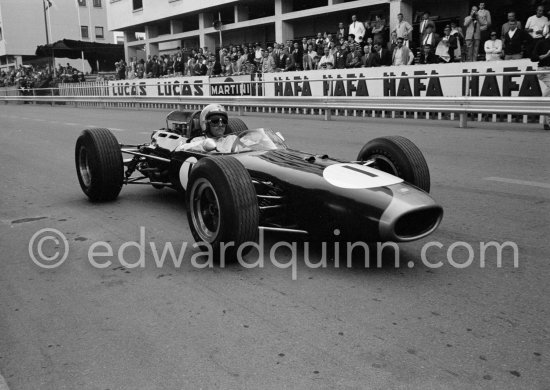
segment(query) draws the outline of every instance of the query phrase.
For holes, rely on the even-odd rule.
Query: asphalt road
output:
[[[263,115],[242,117],[249,126],[280,129],[292,147],[353,160],[364,143],[373,137],[398,134],[411,138],[424,153],[431,170],[433,195],[446,210],[442,225],[431,237],[399,246],[400,268],[393,267],[393,253],[384,252],[382,266],[376,267],[376,255],[371,253],[371,267],[365,267],[363,256],[355,256],[350,268],[327,261],[327,268],[308,268],[302,252],[297,256],[294,281],[291,268],[281,269],[270,262],[269,251],[277,240],[296,241],[297,237],[266,234],[265,267],[249,269],[237,265],[198,269],[190,261],[196,250],[187,249],[178,267],[170,260],[158,268],[153,256],[170,242],[179,254],[181,242],[193,243],[185,215],[185,205],[175,191],[139,186],[124,188],[117,202],[90,204],[78,186],[74,165],[74,145],[80,130],[89,126],[114,128],[115,135],[124,142],[147,142],[151,130],[161,127],[166,112],[101,110],[27,105],[0,105],[0,389],[3,375],[10,389],[272,389],[502,388],[550,389],[549,285],[550,181],[549,167],[550,133],[542,131],[540,125],[472,123],[470,128],[459,129],[458,122],[347,118],[326,122],[318,119]],[[66,262],[54,269],[42,269],[31,260],[28,244],[35,233],[46,228],[56,229],[66,237],[69,250]],[[98,258],[99,263],[112,262],[104,269],[93,268],[87,256],[93,244],[101,241],[113,248],[112,256]],[[495,248],[486,249],[484,268],[480,243],[517,244],[517,268],[512,245],[503,249],[499,268]],[[62,239],[42,241],[43,256],[52,257],[65,248]],[[137,246],[125,248],[124,243],[144,241],[144,268],[123,267],[118,251],[128,265],[141,259]],[[291,262],[293,253],[283,249],[275,254],[281,263]],[[421,259],[424,247],[427,261],[442,267],[434,268]],[[473,264],[459,269],[471,256]]]

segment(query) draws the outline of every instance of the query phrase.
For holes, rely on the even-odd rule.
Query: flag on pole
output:
[[[50,8],[52,5],[52,4],[51,0],[45,0],[45,8],[46,10]]]

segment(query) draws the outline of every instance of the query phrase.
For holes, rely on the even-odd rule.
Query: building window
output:
[[[143,9],[143,1],[141,0],[133,0],[133,10]]]
[[[103,7],[102,6],[102,1],[100,0],[93,0],[93,6],[99,8]]]
[[[104,38],[104,29],[105,28],[96,26],[95,29],[95,34],[96,38]]]
[[[81,26],[81,38],[84,39],[89,39],[89,33],[88,26]]]
[[[0,41],[4,40],[3,39],[2,29],[0,26]]]

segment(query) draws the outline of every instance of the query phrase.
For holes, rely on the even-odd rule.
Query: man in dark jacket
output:
[[[380,58],[380,62],[381,66],[388,66],[392,65],[392,53],[390,53],[387,49],[383,48],[382,47],[379,43],[375,43],[373,46],[373,50],[377,53]]]
[[[222,67],[220,62],[219,62],[218,58],[215,54],[211,54],[210,57],[210,61],[212,65],[212,75],[217,76],[221,75],[222,71]]]
[[[338,27],[336,31],[336,36],[337,34],[336,40],[339,40],[342,36],[343,38],[347,37],[349,31],[347,27],[346,28],[343,22],[339,22]]]
[[[365,46],[364,49],[364,55],[362,58],[362,66],[365,67],[379,67],[380,65],[380,58],[377,52],[371,51],[369,46]]]
[[[158,78],[160,75],[160,66],[159,61],[157,56],[155,55],[153,58],[153,62],[151,68],[152,77],[154,78]]]
[[[523,58],[523,49],[526,44],[528,40],[528,36],[526,32],[517,28],[517,21],[509,21],[509,30],[504,36],[503,45],[503,49],[505,56],[505,60],[515,59],[519,59]]]
[[[419,58],[419,64],[434,64],[439,62],[437,57],[434,53],[430,44],[425,44]]]
[[[290,54],[292,58],[292,62],[293,62],[296,69],[297,70],[301,70],[301,66],[302,62],[303,54],[300,47],[300,43],[296,41],[296,42],[293,43],[293,48]]]
[[[184,61],[183,63],[183,58],[181,57],[181,53],[178,53],[178,54],[174,62],[174,71],[177,76],[181,76],[184,74],[185,66]]]
[[[196,76],[199,76],[206,75],[208,70],[203,57],[201,55],[196,61],[196,63],[194,67],[194,72]]]
[[[152,72],[152,68],[153,60],[151,55],[148,55],[147,61],[145,65],[145,74],[153,73]]]

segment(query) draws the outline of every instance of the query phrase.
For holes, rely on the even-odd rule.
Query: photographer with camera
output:
[[[473,5],[470,15],[466,16],[464,22],[464,26],[466,29],[465,35],[466,51],[466,61],[470,62],[472,61],[476,61],[477,59],[479,48],[481,35],[480,28],[480,24],[478,20],[478,7]]]

